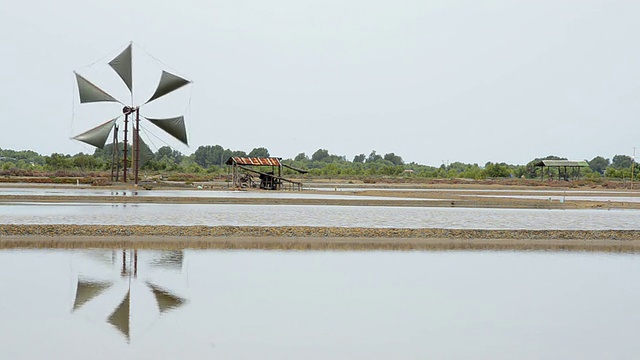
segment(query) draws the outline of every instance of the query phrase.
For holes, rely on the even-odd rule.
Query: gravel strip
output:
[[[544,240],[557,239],[590,240],[640,240],[640,230],[511,230],[423,229],[367,228],[314,227],[275,227],[241,226],[174,226],[118,225],[10,225],[0,225],[0,236],[32,236],[49,237],[72,236],[116,236],[120,237],[133,236],[171,236],[194,237],[247,237],[258,238],[262,237],[303,238],[307,237],[322,238],[362,238],[445,239],[514,239],[531,240],[540,239]]]

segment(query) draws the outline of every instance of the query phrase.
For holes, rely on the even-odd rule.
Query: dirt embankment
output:
[[[191,248],[297,250],[552,250],[629,252],[640,252],[640,231],[608,230],[604,231],[570,230],[476,230],[357,228],[303,227],[161,226],[65,225],[0,225],[0,248],[133,248],[178,249]]]

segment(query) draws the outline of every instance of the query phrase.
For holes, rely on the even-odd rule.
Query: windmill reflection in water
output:
[[[150,275],[159,270],[164,270],[181,272],[184,260],[184,251],[162,251],[158,253],[147,252],[143,255],[150,255],[144,263],[149,276],[142,278],[138,274],[140,260],[138,254],[138,250],[124,250],[120,251],[112,250],[109,259],[104,251],[97,253],[87,253],[94,260],[98,260],[104,264],[110,265],[119,271],[118,281],[104,280],[79,274],[77,279],[75,297],[71,312],[75,313],[107,290],[116,287],[116,282],[127,282],[126,291],[123,298],[106,319],[108,323],[114,326],[126,339],[127,343],[131,342],[131,328],[132,320],[135,316],[132,312],[132,286],[136,288],[133,294],[140,298],[141,293],[137,291],[149,292],[153,295],[157,309],[156,319],[161,317],[168,312],[181,307],[188,302],[185,298],[151,280]],[[137,307],[136,312],[143,308],[146,313],[148,307]]]

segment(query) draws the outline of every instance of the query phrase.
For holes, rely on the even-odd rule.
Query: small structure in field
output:
[[[231,166],[232,179],[233,187],[240,188],[257,188],[269,190],[278,190],[288,188],[291,190],[302,190],[302,183],[282,177],[283,173],[283,167],[290,169],[302,174],[307,173],[307,170],[298,169],[282,163],[281,158],[271,157],[231,157],[226,161],[226,165]]]
[[[567,181],[572,180],[578,179],[580,176],[580,168],[589,166],[586,160],[542,160],[535,163],[534,166],[538,167],[542,167],[541,176],[544,181],[545,167],[552,169],[553,168],[558,168],[558,180],[562,179]],[[549,173],[550,179],[552,179],[552,175]],[[568,171],[571,170],[571,173]]]

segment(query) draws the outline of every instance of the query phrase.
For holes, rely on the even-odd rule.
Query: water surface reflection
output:
[[[618,254],[523,252],[338,252],[190,251],[170,254],[157,251],[139,251],[136,271],[135,252],[91,250],[75,251],[4,251],[0,251],[0,283],[4,296],[0,300],[0,356],[9,359],[58,358],[73,359],[171,359],[342,358],[357,359],[566,358],[593,359],[632,359],[640,350],[635,337],[640,329],[640,312],[631,311],[640,300],[640,263],[638,255]],[[128,326],[119,321],[128,310]]]
[[[154,273],[155,268],[167,266],[168,269],[181,270],[183,255],[182,251],[162,251],[159,255],[147,252],[148,258],[147,263],[152,266],[141,274],[142,281],[138,273],[139,265],[141,265],[137,250],[111,251],[111,263],[112,267],[118,268],[120,272],[118,280],[127,283],[126,293],[121,294],[122,300],[113,310],[106,321],[114,326],[125,338],[128,343],[131,337],[131,325],[134,315],[131,310],[133,301],[145,292],[153,294],[159,315],[180,307],[186,303],[186,299],[159,285],[149,278],[149,274],[143,273]],[[80,269],[77,279],[75,298],[73,305],[73,312],[79,311],[84,305],[115,285],[114,277],[107,274],[99,276],[86,276]],[[91,252],[100,254],[99,250]],[[132,287],[135,289],[132,296]]]

